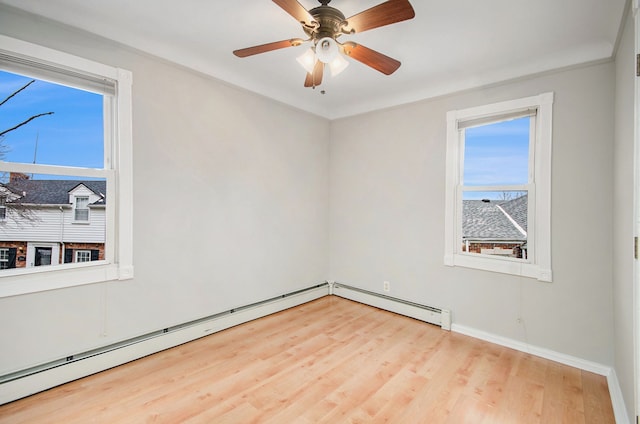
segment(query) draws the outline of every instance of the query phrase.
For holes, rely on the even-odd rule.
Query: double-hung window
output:
[[[447,116],[447,163],[445,217],[445,265],[460,266],[536,278],[542,281],[552,281],[550,247],[550,179],[553,93],[547,93],[536,96],[449,112]]]
[[[0,269],[9,269],[9,249],[7,248],[0,248]]]
[[[79,196],[75,198],[75,210],[74,215],[75,221],[89,221],[89,197],[85,196]]]
[[[0,297],[110,280],[127,279],[133,277],[132,246],[132,128],[131,100],[132,74],[128,71],[8,37],[0,35],[0,89],[0,97],[7,100],[0,110],[5,121],[0,121],[0,148],[0,182],[2,193],[10,193],[0,211],[6,216],[0,241],[0,248],[17,244],[26,245],[25,258],[17,268],[0,271]],[[91,252],[77,254],[75,263],[67,260],[66,248],[78,244],[98,245],[104,252],[100,260],[92,260]],[[52,249],[51,266],[39,267],[38,246],[44,243]],[[24,106],[22,115],[10,115]],[[79,222],[91,225],[72,225]]]

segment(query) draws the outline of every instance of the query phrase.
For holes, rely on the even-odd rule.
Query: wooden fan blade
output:
[[[264,44],[246,48],[233,51],[233,54],[237,56],[242,58],[253,55],[267,52],[279,49],[295,46],[302,44],[305,41],[296,37],[295,39],[285,40]]]
[[[320,85],[322,81],[324,67],[324,63],[318,60],[314,67],[313,73],[307,73],[304,85],[306,87],[315,87]]]
[[[376,51],[353,42],[347,42],[342,45],[344,53],[349,57],[377,70],[386,75],[389,75],[396,71],[400,66],[401,62]]]
[[[372,29],[395,23],[411,19],[415,17],[415,12],[408,0],[389,0],[357,14],[351,17],[347,18],[347,24],[344,29],[347,32],[356,32],[358,33]]]
[[[313,16],[296,0],[272,0],[279,6],[289,14],[300,23],[310,25],[314,20]]]

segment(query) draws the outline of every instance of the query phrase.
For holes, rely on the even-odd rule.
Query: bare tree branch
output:
[[[13,201],[7,201],[5,195],[6,218],[11,219],[21,228],[26,223],[32,223],[40,220],[34,212],[33,205],[26,205],[21,202],[19,197]],[[4,135],[21,127],[27,124],[33,120],[40,117],[54,114],[54,112],[47,112],[34,115],[22,122],[10,128],[0,132],[0,159],[4,158],[5,155],[10,149],[3,143]],[[33,79],[0,102],[0,106],[2,106],[18,94],[27,88],[37,80]],[[6,180],[3,174],[0,181]],[[6,186],[6,183],[0,183],[1,186]]]
[[[0,101],[0,106],[1,106],[13,97],[17,95],[19,93],[24,90],[30,85],[36,81],[35,78],[18,90],[14,92],[4,100],[1,103]]]
[[[7,202],[6,205],[7,210],[5,219],[9,219],[15,223],[18,228],[24,228],[27,222],[28,223],[33,226],[35,222],[39,222],[43,220],[35,214],[35,208],[29,205],[25,205],[21,203],[13,203]]]
[[[0,133],[0,137],[11,131],[15,130],[22,126],[39,117],[47,115],[51,115],[55,113],[53,112],[47,112],[45,113],[41,113],[33,116],[19,124],[13,127],[8,129],[1,132]]]

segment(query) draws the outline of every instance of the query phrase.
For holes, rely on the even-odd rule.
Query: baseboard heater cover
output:
[[[185,323],[153,332],[134,338],[92,350],[83,352],[23,370],[0,376],[0,405],[31,395],[74,380],[141,358],[256,319],[329,295],[328,283],[322,283],[311,287],[233,309]]]
[[[451,330],[451,315],[449,310],[433,307],[362,289],[341,283],[335,282],[329,282],[329,288],[330,294],[332,294],[382,309],[403,315],[440,326],[446,330]]]

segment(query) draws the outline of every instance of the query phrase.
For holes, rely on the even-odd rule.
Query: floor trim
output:
[[[329,283],[330,289],[330,294],[336,295],[375,307],[390,311],[435,324],[455,332],[503,346],[590,372],[606,377],[616,422],[620,424],[630,424],[625,405],[620,385],[613,367],[543,348],[462,325],[450,323],[450,314],[449,310],[443,310],[442,320],[439,314],[427,313],[425,317],[423,312],[419,309],[407,307],[404,301],[388,296],[375,293],[338,283]],[[449,328],[444,327],[448,319]]]
[[[439,326],[446,330],[450,330],[451,326],[450,311],[439,308],[397,298],[387,295],[366,290],[341,283],[330,282],[329,285],[330,294],[355,301],[419,320]]]
[[[609,373],[607,375],[607,381],[610,393],[616,423],[621,424],[631,424],[631,420],[628,416],[622,391],[615,369],[611,368]]]
[[[39,392],[161,351],[217,332],[250,321],[329,295],[334,295],[438,325],[455,332],[527,353],[601,375],[606,376],[617,424],[630,424],[620,386],[614,368],[605,365],[564,354],[458,324],[450,324],[450,311],[427,307],[391,297],[340,284],[325,283],[305,289],[231,310],[133,339],[95,351],[85,352],[53,363],[5,376],[0,376],[0,405],[34,394]]]
[[[220,331],[247,322],[329,295],[328,285],[324,283],[315,286],[224,312],[174,327],[166,329],[120,343],[92,351],[81,353],[37,367],[0,377],[0,405],[40,392],[65,383],[103,371]]]
[[[579,369],[595,373],[606,377],[615,417],[617,424],[630,424],[620,386],[615,371],[612,367],[580,358],[539,347],[501,336],[486,332],[462,325],[456,324],[452,324],[451,331],[455,332],[527,353]]]

